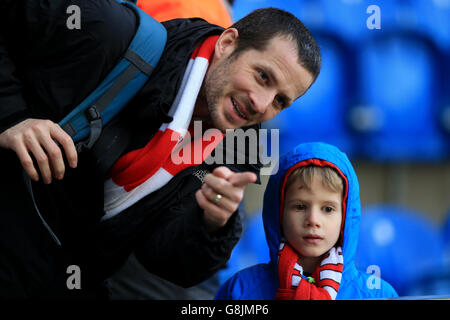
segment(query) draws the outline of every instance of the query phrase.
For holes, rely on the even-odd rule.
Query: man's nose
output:
[[[275,93],[273,90],[269,90],[265,89],[266,90],[261,90],[250,95],[251,107],[253,112],[255,113],[264,114],[273,102],[275,98]]]

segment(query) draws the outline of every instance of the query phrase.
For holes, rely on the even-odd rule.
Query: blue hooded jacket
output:
[[[370,299],[396,297],[397,294],[391,285],[381,279],[377,278],[373,274],[358,270],[355,265],[355,259],[357,248],[361,211],[359,192],[359,185],[356,174],[347,156],[335,147],[324,143],[308,143],[300,145],[280,158],[278,172],[270,177],[264,196],[263,219],[266,238],[270,253],[270,262],[256,265],[240,271],[223,284],[216,295],[216,299],[235,300],[273,300],[279,286],[277,260],[278,250],[281,238],[279,215],[280,195],[280,186],[287,171],[298,162],[310,159],[321,159],[333,164],[345,175],[348,181],[348,194],[346,206],[343,245],[344,268],[338,293],[336,299]]]

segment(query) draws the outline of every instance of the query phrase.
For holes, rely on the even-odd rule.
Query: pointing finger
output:
[[[252,183],[256,182],[257,178],[256,174],[252,172],[243,172],[239,173],[235,173],[227,180],[231,183],[236,187],[244,187],[249,184]]]

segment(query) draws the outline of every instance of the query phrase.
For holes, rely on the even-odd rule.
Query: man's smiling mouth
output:
[[[242,118],[246,120],[248,120],[248,117],[240,110],[238,105],[236,101],[232,98],[231,99],[234,109],[238,115]]]

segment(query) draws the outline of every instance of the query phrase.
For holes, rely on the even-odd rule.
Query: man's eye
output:
[[[285,99],[279,96],[276,96],[276,102],[279,107],[279,108],[283,109],[287,106],[286,105]]]
[[[268,77],[266,73],[262,71],[260,71],[258,72],[261,79],[265,82],[268,80]]]

